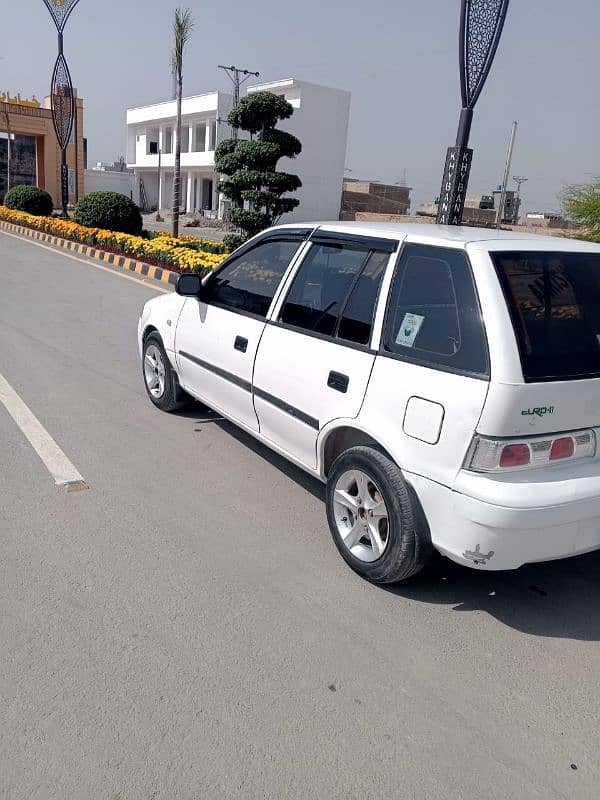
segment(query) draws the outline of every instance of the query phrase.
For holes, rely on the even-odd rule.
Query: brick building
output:
[[[345,179],[343,183],[341,214],[342,220],[353,220],[356,213],[368,213],[406,215],[410,208],[410,188],[405,186],[384,184],[378,182],[362,181],[351,179]]]
[[[36,185],[48,191],[53,199],[55,207],[60,207],[60,175],[61,153],[54,130],[49,97],[45,98],[43,105],[35,99],[25,100],[18,95],[14,97],[0,92],[0,199],[5,194],[9,175],[8,152],[8,139],[10,135],[10,186],[23,185]],[[85,161],[83,127],[83,100],[76,97],[76,112],[71,140],[67,150],[67,161],[69,169],[69,203],[75,203],[84,192],[84,177]]]

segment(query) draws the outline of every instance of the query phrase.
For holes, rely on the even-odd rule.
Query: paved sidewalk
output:
[[[207,226],[203,227],[185,227],[186,218],[184,217],[180,223],[180,234],[192,235],[198,238],[206,238],[221,242],[228,231],[219,228]],[[145,229],[156,231],[165,231],[170,232],[171,228],[171,222],[170,217],[165,217],[165,222],[156,222],[156,212],[143,215],[143,225]]]

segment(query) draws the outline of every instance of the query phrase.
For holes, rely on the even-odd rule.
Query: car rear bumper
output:
[[[406,478],[416,491],[429,524],[434,547],[456,562],[479,569],[496,570],[513,569],[527,563],[558,559],[600,549],[600,493],[550,505],[537,506],[535,487],[529,487],[529,506],[509,507],[458,492],[417,475],[407,474]]]

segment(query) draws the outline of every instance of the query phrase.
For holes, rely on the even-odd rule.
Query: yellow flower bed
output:
[[[174,267],[180,271],[201,271],[214,269],[227,257],[227,252],[210,252],[202,249],[203,245],[212,249],[224,249],[220,243],[207,240],[198,240],[188,236],[175,239],[166,234],[157,236],[153,239],[83,226],[71,221],[53,217],[37,216],[0,206],[0,219],[95,247],[115,250],[140,260],[150,260]]]

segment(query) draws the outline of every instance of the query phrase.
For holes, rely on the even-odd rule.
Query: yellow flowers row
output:
[[[204,240],[197,240],[192,237],[182,237],[176,240],[167,234],[157,236],[152,239],[83,226],[71,221],[53,217],[35,216],[24,212],[12,210],[0,205],[0,219],[95,247],[116,251],[141,260],[146,260],[174,267],[179,271],[199,271],[212,270],[226,258],[227,252],[213,252],[224,249],[221,243]]]

